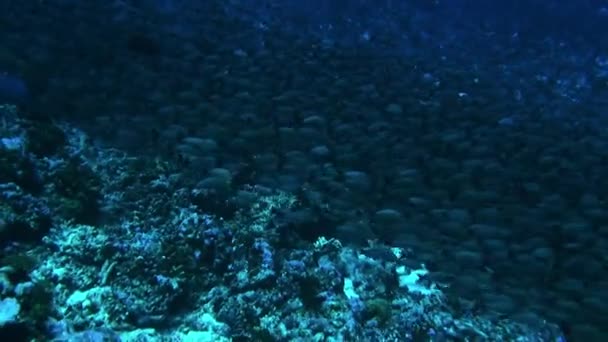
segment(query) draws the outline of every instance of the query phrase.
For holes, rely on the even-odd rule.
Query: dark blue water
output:
[[[362,0],[256,0],[196,1],[192,0],[34,1],[3,0],[0,4],[0,103],[18,105],[22,115],[36,122],[61,122],[83,131],[91,145],[170,163],[199,186],[217,186],[218,199],[196,202],[212,215],[236,215],[225,203],[244,203],[240,190],[253,185],[294,194],[298,199],[298,208],[275,219],[291,243],[280,248],[287,254],[324,236],[356,249],[370,248],[370,243],[405,249],[411,259],[424,264],[451,299],[447,305],[462,317],[483,317],[497,326],[503,318],[530,325],[553,322],[568,341],[608,341],[608,1]],[[130,328],[176,329],[174,323],[154,326],[154,312],[139,320],[127,320]],[[19,136],[2,131],[5,145],[21,151]],[[269,254],[266,244],[258,241],[252,253]],[[420,340],[451,340],[440,334]],[[227,173],[232,177],[228,185],[217,180]],[[386,289],[394,305],[398,296]],[[387,326],[379,334],[390,340]],[[123,219],[116,212],[107,222]],[[121,213],[134,211],[127,204]]]

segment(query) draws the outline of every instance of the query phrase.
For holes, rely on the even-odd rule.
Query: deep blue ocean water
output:
[[[72,177],[56,178],[56,165],[80,158],[95,171],[114,160],[85,146],[157,161],[156,167],[139,165],[122,177],[109,174],[93,187],[99,208],[117,207],[85,221],[93,226],[120,225],[142,241],[151,241],[163,234],[151,228],[158,222],[176,222],[168,209],[145,219],[128,216],[145,207],[130,190],[149,181],[151,204],[170,200],[148,172],[165,172],[190,180],[180,188],[200,215],[231,216],[250,201],[244,191],[253,187],[286,192],[297,198],[297,208],[277,215],[272,224],[290,243],[275,245],[263,235],[243,244],[244,255],[261,255],[260,268],[277,262],[326,236],[358,252],[395,247],[407,251],[408,262],[424,264],[430,279],[448,293],[450,312],[461,317],[480,317],[497,326],[503,318],[536,327],[549,321],[560,329],[562,341],[608,341],[608,45],[608,0],[517,0],[505,1],[459,0],[224,0],[135,0],[85,1],[63,0],[27,1],[5,0],[0,3],[0,104],[15,104],[26,125],[3,112],[0,178],[5,206],[14,198],[13,182],[22,187],[33,179],[58,179],[73,192],[81,185]],[[170,331],[207,325],[188,321],[177,304],[169,310],[151,311],[101,323],[87,316],[53,316],[77,332],[97,325],[112,330],[153,328]],[[398,340],[396,320],[365,325],[359,317],[342,340]],[[232,325],[211,297],[219,322],[230,327],[213,330],[219,336],[257,342],[246,318]],[[91,288],[92,280],[49,280],[72,288],[54,296],[60,313],[71,292]],[[132,257],[127,243],[104,250],[106,270]],[[81,138],[52,140],[52,128],[35,135],[32,131],[50,123],[82,132]],[[51,205],[60,185],[40,182],[43,189],[26,195],[42,198]],[[22,241],[9,234],[3,237],[4,257],[19,249]],[[433,330],[418,341],[460,340]],[[378,297],[370,297],[362,316],[380,313]],[[231,275],[203,285],[210,291],[234,280]],[[382,301],[396,306],[398,296],[386,285]],[[11,171],[10,163],[44,168],[35,172]],[[315,321],[326,341],[331,341],[333,329]],[[363,273],[343,265],[336,269],[361,275],[359,289],[366,288]],[[154,281],[179,288],[164,275],[155,274]],[[325,284],[326,279],[297,278],[304,284]],[[54,221],[74,219],[58,208]],[[284,321],[295,311],[312,315],[310,311],[285,308]],[[268,341],[280,340],[278,332],[268,328]],[[28,240],[23,248],[34,251],[41,246]],[[190,271],[180,273],[178,284],[186,283]],[[257,290],[256,283],[230,291]],[[211,257],[197,247],[197,260]],[[0,227],[14,217],[2,213]],[[213,265],[230,263],[217,255]],[[16,155],[38,161],[15,162]],[[57,144],[51,155],[39,151]],[[1,299],[19,296],[7,290]],[[91,176],[77,166],[74,174]],[[354,313],[353,296],[346,294]],[[283,340],[298,340],[288,333]]]

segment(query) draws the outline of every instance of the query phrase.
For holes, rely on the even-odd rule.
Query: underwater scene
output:
[[[1,0],[0,13],[0,341],[111,342],[251,342],[608,342],[608,1],[604,0],[92,0]]]

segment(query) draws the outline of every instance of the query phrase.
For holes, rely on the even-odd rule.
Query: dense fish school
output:
[[[0,339],[4,341],[434,341],[608,342],[608,3],[601,1],[538,1],[424,0],[396,1],[195,0],[31,1],[4,0],[0,4]]]

